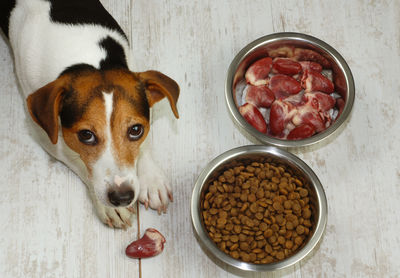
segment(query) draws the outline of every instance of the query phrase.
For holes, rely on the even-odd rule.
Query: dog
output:
[[[174,80],[157,71],[133,72],[129,69],[129,46],[128,39],[119,25],[98,0],[2,0],[0,7],[0,26],[9,41],[13,54],[15,70],[23,95],[26,99],[27,119],[33,130],[32,136],[48,153],[66,165],[79,176],[86,185],[98,216],[103,223],[116,228],[125,228],[131,225],[131,217],[134,212],[133,205],[137,200],[161,213],[173,199],[170,185],[162,171],[152,159],[149,143],[145,141],[150,129],[150,108],[163,98],[167,98],[175,117],[179,118],[177,107],[177,102],[179,95],[179,86]]]

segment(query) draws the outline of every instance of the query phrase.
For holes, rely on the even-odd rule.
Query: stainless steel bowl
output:
[[[319,142],[337,132],[344,124],[351,112],[355,96],[355,87],[353,77],[350,69],[346,62],[343,58],[336,50],[326,43],[314,37],[308,35],[297,33],[283,32],[285,33],[276,33],[262,37],[252,42],[246,46],[238,53],[229,66],[225,87],[225,95],[228,109],[234,121],[240,129],[262,143],[282,147],[299,147],[308,146]],[[326,58],[331,63],[333,74],[333,80],[336,89],[346,102],[342,113],[329,128],[309,138],[301,140],[284,140],[275,138],[262,133],[258,131],[249,124],[245,120],[238,111],[237,104],[239,96],[236,95],[239,87],[245,83],[244,75],[247,69],[252,63],[261,58],[268,56],[268,51],[287,45],[309,49],[316,51]]]
[[[250,271],[271,271],[281,269],[292,265],[298,262],[311,252],[321,238],[325,229],[327,218],[327,200],[322,186],[319,180],[312,170],[300,159],[294,155],[281,149],[269,146],[254,146],[245,146],[230,150],[217,157],[208,164],[197,179],[192,195],[191,206],[191,213],[194,230],[197,238],[203,249],[213,257],[222,262],[241,270]],[[201,204],[210,181],[227,168],[236,163],[243,160],[257,160],[261,158],[268,158],[274,163],[284,165],[309,185],[310,201],[313,211],[313,217],[314,227],[311,235],[306,243],[296,253],[289,257],[278,262],[267,264],[253,264],[234,259],[223,252],[218,247],[207,234],[201,215]]]

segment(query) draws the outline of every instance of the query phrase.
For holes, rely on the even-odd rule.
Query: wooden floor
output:
[[[84,185],[70,170],[47,155],[31,138],[27,131],[22,97],[18,92],[9,47],[0,38],[0,224],[0,277],[139,277],[139,272],[144,277],[234,277],[246,275],[216,264],[200,248],[194,237],[190,216],[190,199],[195,180],[207,162],[221,153],[234,147],[251,144],[236,128],[229,117],[224,100],[224,83],[228,66],[236,53],[249,42],[263,35],[283,31],[303,32],[320,38],[338,50],[348,62],[355,78],[356,96],[353,112],[347,126],[333,142],[312,151],[296,150],[296,154],[311,166],[320,179],[327,194],[329,214],[326,232],[318,249],[313,256],[283,271],[265,274],[248,274],[251,277],[400,277],[400,120],[398,115],[400,106],[400,1],[326,1],[313,0],[303,1],[180,0],[101,0],[105,6],[121,25],[131,41],[134,71],[157,69],[177,80],[181,87],[181,95],[178,106],[181,118],[175,121],[166,100],[158,104],[154,110],[153,138],[156,160],[162,165],[173,185],[175,200],[165,215],[159,216],[153,211],[146,211],[140,205],[140,231],[152,226],[165,234],[167,241],[163,254],[140,262],[125,257],[124,248],[137,236],[137,222],[127,231],[113,230],[100,223],[95,214]]]

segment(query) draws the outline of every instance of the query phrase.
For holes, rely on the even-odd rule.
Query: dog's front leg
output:
[[[169,202],[173,200],[171,188],[167,179],[164,173],[157,164],[153,161],[149,140],[148,138],[142,145],[140,151],[140,155],[138,161],[138,174],[140,185],[139,201],[143,203],[147,209],[150,205],[150,208],[157,210],[160,215],[161,211],[166,212]]]

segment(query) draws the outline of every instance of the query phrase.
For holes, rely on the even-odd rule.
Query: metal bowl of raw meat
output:
[[[282,147],[304,147],[318,143],[335,134],[344,127],[351,112],[355,96],[355,86],[351,71],[345,60],[336,50],[326,43],[314,37],[305,34],[284,32],[264,36],[250,43],[241,50],[232,61],[229,67],[225,87],[225,96],[229,112],[241,131],[264,144]],[[298,74],[292,74],[291,79],[296,79],[303,88],[296,96],[290,95],[289,99],[276,94],[276,88],[272,87],[274,75],[283,75],[278,72],[272,72],[276,68],[273,63],[271,73],[260,85],[269,87],[274,93],[276,98],[270,107],[265,108],[247,104],[252,101],[248,99],[249,86],[252,87],[246,74],[254,63],[267,57],[271,57],[272,61],[283,60],[291,60],[301,64],[302,68]],[[310,62],[321,64],[320,74],[314,73],[324,79],[328,79],[334,89],[321,94],[317,78],[312,79],[312,75],[306,75],[303,65]],[[309,95],[315,96],[317,94],[334,100],[334,105],[321,111],[321,104],[312,114],[312,120],[307,113],[318,100],[310,101]],[[264,121],[261,129],[257,124],[259,120],[261,114]],[[243,106],[251,106],[252,110],[241,110]],[[256,124],[250,124],[256,115]],[[258,110],[257,115],[252,114],[253,110]],[[248,111],[251,115],[245,115]],[[315,124],[315,118],[319,119]]]

